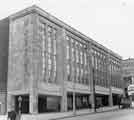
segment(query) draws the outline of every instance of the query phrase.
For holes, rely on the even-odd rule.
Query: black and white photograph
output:
[[[134,0],[1,0],[0,9],[0,120],[134,120]]]

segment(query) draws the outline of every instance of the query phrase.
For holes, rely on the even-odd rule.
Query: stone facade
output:
[[[32,6],[13,15],[8,18],[9,22],[6,24],[10,26],[8,30],[11,31],[8,33],[9,37],[9,55],[7,60],[8,62],[8,76],[5,89],[7,89],[7,95],[5,94],[6,97],[0,97],[0,99],[7,99],[7,110],[13,109],[12,107],[16,108],[17,100],[18,96],[28,96],[29,113],[33,114],[37,114],[39,111],[39,96],[44,97],[49,96],[57,96],[60,100],[60,111],[64,112],[68,112],[68,93],[72,97],[73,95],[73,114],[76,110],[76,101],[78,101],[81,96],[86,98],[86,101],[91,104],[92,108],[96,107],[95,106],[95,94],[99,96],[109,97],[108,104],[112,106],[113,104],[112,95],[115,94],[119,95],[122,94],[122,90],[121,85],[122,81],[121,79],[120,62],[122,58],[118,55],[101,45],[69,26],[36,6]],[[70,41],[69,48],[70,46],[69,55],[71,56],[69,60],[67,60],[67,36],[68,36],[74,40],[73,45]],[[49,43],[48,43],[51,38],[51,43],[54,44],[54,40],[56,40],[56,48],[53,48],[51,47],[53,52],[56,49],[56,53],[49,52]],[[76,66],[83,70],[84,76],[82,72],[78,72],[83,75],[81,78],[76,76],[77,71]],[[111,66],[119,67],[118,71],[116,71],[117,75],[115,75],[113,70]],[[70,75],[68,78],[67,64],[70,64]],[[51,64],[51,75],[49,75],[49,61]],[[83,63],[77,63],[76,61],[81,59],[83,59]],[[56,67],[56,76],[55,78],[54,73],[55,65]],[[97,60],[97,65],[93,60],[94,56],[96,62]],[[83,55],[81,58],[79,57],[81,53],[81,51]],[[76,50],[79,49],[78,57]],[[51,27],[51,32],[49,37],[49,31]],[[77,57],[74,57],[74,62],[72,59],[73,55]],[[73,71],[72,65],[76,69]],[[74,53],[71,52],[73,47]],[[6,47],[8,50],[8,43]],[[79,43],[76,45],[77,41]],[[105,69],[105,72],[102,71]],[[56,60],[56,65],[55,64]]]
[[[29,47],[30,41],[30,37],[32,40],[32,31],[31,16],[29,15],[22,17],[18,19],[12,20],[10,23],[10,34],[9,51],[9,65],[8,80],[9,78],[8,85],[8,91],[9,91],[26,90],[28,89],[30,84],[30,79],[29,81],[30,75],[28,69],[29,61],[28,57],[30,46]]]

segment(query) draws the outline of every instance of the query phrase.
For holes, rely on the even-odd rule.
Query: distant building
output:
[[[13,107],[18,111],[19,109],[19,99],[21,96],[21,109],[20,107],[22,113],[32,113],[65,112],[70,111],[74,112],[83,109],[93,109],[97,104],[101,104],[101,106],[110,106],[117,105],[118,101],[118,96],[123,94],[122,84],[122,80],[121,67],[122,57],[98,43],[61,21],[36,6],[33,6],[12,15],[5,19],[0,22],[0,43],[0,88],[0,111],[3,115],[5,113]]]
[[[122,61],[123,77],[124,81],[126,84],[125,83],[126,87],[130,84],[134,84],[134,58],[130,58]]]
[[[132,88],[134,85],[134,58],[128,58],[130,59],[123,60],[122,63],[123,77],[124,84],[124,88],[125,96],[129,96],[130,93],[132,93],[131,95],[132,97],[133,102],[134,100],[134,91],[130,90],[132,91],[128,91],[128,87],[129,89]]]

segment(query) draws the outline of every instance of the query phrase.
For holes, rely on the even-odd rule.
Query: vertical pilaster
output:
[[[76,100],[75,93],[75,89],[74,87],[73,94],[73,112],[74,116],[76,113],[76,102],[75,104]],[[75,83],[72,84],[75,86]]]
[[[92,50],[92,45],[90,42],[88,46],[89,54],[88,52],[89,56],[89,61],[88,59],[89,62],[89,66],[90,76],[90,80],[89,84],[90,82],[91,93],[91,97],[90,97],[92,109],[95,110],[95,84],[93,76],[93,70],[92,61],[93,63],[92,58],[93,57]]]
[[[120,61],[120,74],[119,72],[120,76],[120,83],[119,83],[121,88],[123,91],[122,96],[124,96],[125,91],[124,93],[125,85],[123,75],[123,71],[122,58]],[[134,77],[133,78],[134,80]]]
[[[30,113],[33,114],[37,114],[38,112],[38,96],[37,92],[33,91],[30,93],[29,99],[30,103],[29,106],[30,104]]]
[[[111,77],[112,73],[111,73],[110,60],[110,54],[108,50],[107,61],[107,78],[109,90],[109,94],[108,98],[109,96],[108,102],[109,100],[109,106],[112,107],[113,106],[113,102],[112,89],[112,81]]]
[[[41,57],[42,49],[42,42],[39,38],[38,40],[38,20],[37,22],[38,15],[35,13],[33,13],[32,16],[32,23],[33,25],[32,30],[33,30],[31,39],[28,41],[30,41],[29,44],[30,47],[29,52],[31,54],[27,55],[29,56],[29,62],[30,60],[28,68],[30,68],[29,71],[30,75],[29,79],[30,77],[30,94],[29,99],[30,105],[29,103],[30,113],[33,114],[37,114],[38,112],[38,80],[39,82],[42,78],[42,55]]]
[[[14,96],[9,93],[7,95],[7,112],[13,109],[14,109],[15,105],[15,100]]]
[[[66,86],[65,85],[67,84],[65,84],[67,80],[67,76],[66,67],[66,52],[67,54],[66,49],[66,45],[67,47],[66,43],[67,45],[66,38],[66,34],[65,29],[62,29],[63,39],[62,44],[63,42],[63,49],[62,47],[63,51],[63,61],[62,59],[63,63],[63,98],[64,104],[63,102],[64,106],[63,104],[65,113],[67,110],[67,95]]]
[[[109,106],[112,107],[113,105],[113,99],[112,92],[111,88],[108,89],[110,89],[109,102]]]
[[[57,57],[58,55],[57,60],[57,67],[58,65],[57,69],[58,67],[57,73],[58,71],[58,84],[60,84],[61,88],[61,94],[62,92],[61,101],[61,111],[63,112],[67,111],[67,94],[65,84],[67,80],[66,64],[66,44],[65,35],[66,37],[65,29],[61,28],[58,32],[57,39]]]
[[[72,81],[73,79],[73,114],[76,115],[76,98],[77,100],[76,95],[76,90],[75,92],[76,87],[75,89],[76,83],[78,83],[78,79],[76,78],[76,74],[77,70],[76,72],[77,67],[76,58],[76,51],[77,47],[76,49],[76,44],[73,38],[73,43],[71,43],[73,48],[74,48],[74,53],[71,54],[74,55],[74,63],[72,60],[73,63],[71,64],[74,64],[74,68],[73,77]]]

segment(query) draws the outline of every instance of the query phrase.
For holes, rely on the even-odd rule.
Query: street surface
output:
[[[108,112],[99,113],[87,115],[77,116],[78,117],[65,118],[61,120],[134,120],[134,109],[126,109],[124,110],[120,110]]]

